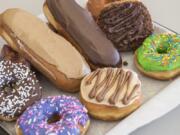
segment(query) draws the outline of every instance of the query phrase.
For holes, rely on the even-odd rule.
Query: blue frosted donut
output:
[[[87,111],[83,105],[76,98],[64,96],[57,96],[53,97],[49,97],[42,99],[34,105],[28,108],[21,116],[17,121],[17,124],[16,129],[17,135],[21,133],[24,135],[79,135],[82,133],[82,129],[86,130],[88,126],[89,122],[89,118],[87,114]],[[56,121],[52,121],[53,117],[56,117]]]

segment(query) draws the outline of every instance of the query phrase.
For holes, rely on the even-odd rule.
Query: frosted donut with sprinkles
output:
[[[10,121],[16,120],[23,112],[28,106],[32,105],[35,101],[40,99],[41,97],[41,90],[42,88],[39,83],[37,79],[35,74],[30,70],[30,66],[29,63],[10,48],[8,46],[4,46],[2,49],[1,53],[0,62],[0,118],[1,120]]]
[[[26,110],[17,121],[16,128],[16,134],[19,135],[84,135],[88,128],[90,120],[89,119],[86,108],[81,104],[79,100],[73,97],[66,96],[62,95],[64,96],[59,96],[49,97],[42,99],[38,102]]]

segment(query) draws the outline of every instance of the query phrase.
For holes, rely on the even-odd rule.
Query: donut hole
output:
[[[61,117],[58,113],[54,113],[47,121],[48,124],[52,124],[57,122],[60,121]]]
[[[157,52],[160,54],[167,54],[169,49],[169,44],[160,44],[157,49]]]

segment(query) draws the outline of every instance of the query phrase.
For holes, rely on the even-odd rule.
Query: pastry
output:
[[[147,9],[143,3],[139,1],[133,0],[120,0],[122,1],[118,1],[110,3],[105,6],[101,12],[98,17],[97,22],[99,26],[104,32],[109,40],[111,40],[120,53],[122,51],[131,51],[135,50],[141,45],[145,38],[152,34],[153,30],[153,27],[151,17]]]
[[[88,0],[87,5],[88,10],[90,11],[94,19],[96,20],[99,15],[101,11],[105,6],[106,4],[116,1],[122,1],[120,0]]]
[[[0,57],[0,120],[8,121],[12,121],[17,119],[23,112],[27,107],[33,104],[33,103],[41,98],[41,93],[42,87],[41,87],[39,82],[36,77],[35,72],[31,71],[29,63],[22,57],[15,52],[10,48],[8,46],[4,46],[2,49]]]
[[[1,34],[3,38],[7,41],[12,48],[24,56],[28,60],[41,72],[53,82],[57,87],[70,92],[76,92],[79,88],[81,79],[87,74],[90,73],[90,68],[83,57],[81,55],[71,44],[71,43],[66,40],[62,37],[53,32],[48,26],[39,19],[31,14],[23,10],[19,9],[9,9],[0,15],[1,21]]]
[[[106,37],[105,35],[100,29],[93,19],[89,12],[81,7],[73,0],[46,0],[45,4],[44,5],[44,12],[46,16],[50,23],[54,26],[56,30],[70,41],[79,51],[86,59],[90,65],[92,69],[95,69],[101,67],[120,67],[122,63],[120,55],[117,50],[113,45]]]
[[[164,33],[162,34],[154,34],[148,37],[144,42],[142,46],[138,49],[137,49],[135,57],[135,62],[136,66],[140,71],[141,72],[146,75],[153,78],[163,80],[168,80],[177,76],[180,75],[180,36],[175,34],[172,34]]]
[[[90,122],[89,118],[87,114],[87,111],[83,105],[76,98],[65,96],[57,96],[53,97],[49,97],[42,99],[31,107],[28,108],[17,121],[16,130],[17,135],[84,135],[87,130],[89,126]]]
[[[93,117],[103,120],[116,120],[121,119],[125,117],[129,114],[131,113],[141,105],[142,100],[141,83],[136,73],[132,71],[127,69],[115,68],[105,68],[101,69],[98,69],[95,71],[91,73],[84,78],[81,83],[80,94],[81,100],[88,110],[89,114]]]

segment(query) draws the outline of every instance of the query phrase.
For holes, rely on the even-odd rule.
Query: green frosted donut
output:
[[[142,46],[137,50],[137,60],[140,66],[146,71],[168,71],[175,70],[179,68],[180,68],[180,35],[170,34],[162,34],[158,35],[154,34],[154,35],[149,36],[144,42]]]

